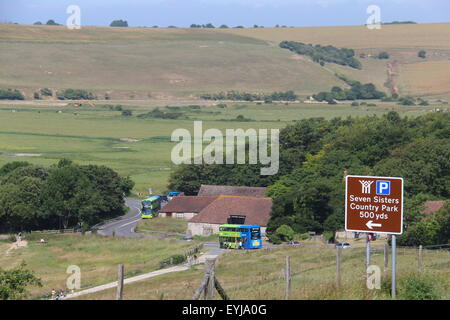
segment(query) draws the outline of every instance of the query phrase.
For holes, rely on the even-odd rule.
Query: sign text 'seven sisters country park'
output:
[[[345,220],[345,227],[346,231],[378,233],[401,234],[403,229],[403,179],[394,177],[351,176],[346,176],[346,183]]]

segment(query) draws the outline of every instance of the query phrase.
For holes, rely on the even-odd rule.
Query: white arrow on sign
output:
[[[366,224],[366,225],[369,229],[373,229],[373,227],[380,227],[383,225],[379,223],[373,223],[372,219],[371,221],[370,219]]]

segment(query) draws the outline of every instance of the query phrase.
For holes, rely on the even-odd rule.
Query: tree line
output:
[[[244,101],[296,101],[299,97],[291,90],[284,92],[274,92],[270,94],[252,93],[245,92],[231,91],[215,93],[207,93],[200,95],[200,98],[207,100],[221,100]]]
[[[288,126],[280,131],[280,168],[277,175],[263,177],[259,173],[259,165],[242,164],[238,165],[182,165],[169,178],[169,188],[196,195],[201,184],[264,186],[268,187],[268,196],[273,197],[273,206],[267,231],[270,239],[275,242],[280,242],[280,226],[288,226],[296,235],[311,232],[323,233],[328,238],[332,239],[335,232],[344,228],[344,195],[345,185],[344,176],[348,174],[359,175],[394,176],[403,177],[405,182],[405,234],[397,238],[400,243],[415,243],[424,245],[439,242],[447,242],[450,238],[450,214],[448,210],[436,217],[430,216],[425,221],[419,205],[426,200],[448,199],[450,194],[450,138],[450,116],[446,114],[429,114],[415,118],[401,118],[396,112],[392,111],[381,117],[372,116],[363,118],[336,118],[329,120],[321,118],[304,119]],[[426,231],[432,234],[425,243],[413,242],[421,239],[417,235]]]
[[[8,163],[0,168],[0,232],[14,232],[47,229],[57,229],[79,227],[85,230],[89,227],[103,220],[115,217],[125,213],[124,196],[130,193],[135,183],[127,177],[122,177],[108,167],[93,165],[78,165],[64,159],[49,167],[44,167],[18,161]]]
[[[343,89],[337,86],[332,87],[331,92],[320,92],[311,96],[317,101],[326,101],[329,103],[333,103],[334,100],[340,100],[338,101],[347,100],[374,99],[382,99],[386,97],[385,93],[376,89],[375,85],[371,83],[363,84],[358,81],[352,81],[350,85],[350,89]]]
[[[291,41],[283,41],[278,45],[282,48],[287,49],[301,55],[306,55],[310,57],[313,61],[318,63],[323,66],[327,62],[351,67],[357,69],[361,69],[362,67],[360,61],[355,58],[355,53],[353,49],[343,48],[338,48],[331,45],[324,46],[318,45],[307,44],[299,42]]]

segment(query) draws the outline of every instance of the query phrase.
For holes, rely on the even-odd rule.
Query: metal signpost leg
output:
[[[369,239],[369,234],[367,234],[366,241],[366,270],[367,272],[367,268],[371,265],[370,264],[371,256],[370,258],[371,251],[371,247]]]
[[[391,295],[394,300],[396,297],[396,236],[394,235],[392,235],[391,243],[392,247],[392,267],[391,265],[392,271],[392,280],[391,278],[392,286]]]

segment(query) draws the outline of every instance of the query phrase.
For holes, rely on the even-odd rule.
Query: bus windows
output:
[[[252,228],[251,231],[251,239],[259,239],[261,237],[260,232],[260,228]]]

